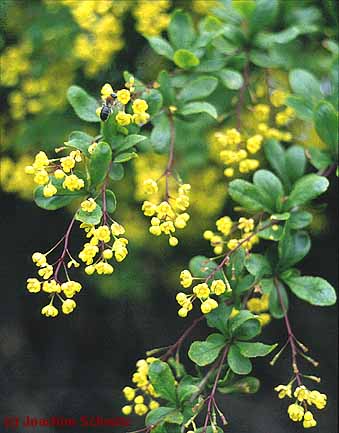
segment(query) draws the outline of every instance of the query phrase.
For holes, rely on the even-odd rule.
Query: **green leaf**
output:
[[[259,334],[260,334],[261,330],[261,326],[259,321],[257,318],[253,318],[244,322],[242,325],[237,328],[233,335],[238,339],[247,341],[252,339]]]
[[[273,139],[265,140],[264,149],[265,155],[271,166],[275,172],[288,188],[290,184],[289,178],[287,173],[286,164],[285,152],[282,146],[277,140]]]
[[[299,179],[294,185],[292,190],[285,204],[285,209],[290,209],[293,207],[302,205],[314,199],[326,191],[329,185],[329,181],[325,177],[314,174],[308,174]]]
[[[220,393],[227,394],[237,393],[250,394],[256,393],[259,390],[260,386],[260,382],[257,378],[249,376],[239,380],[234,383],[230,385],[224,386],[218,386],[218,390]]]
[[[290,107],[294,109],[298,118],[302,120],[310,121],[313,117],[313,107],[312,102],[308,99],[306,99],[302,96],[293,95],[289,95],[286,99],[286,104]]]
[[[181,381],[178,386],[177,390],[178,394],[179,402],[182,403],[191,398],[194,394],[198,392],[199,390],[198,386],[193,383],[192,378],[191,376],[185,376]]]
[[[198,57],[192,52],[188,50],[184,49],[178,49],[174,54],[173,60],[176,65],[183,69],[189,69],[199,65],[200,62]]]
[[[106,142],[102,141],[97,144],[90,158],[88,167],[91,181],[91,185],[95,187],[101,183],[102,183],[106,176],[112,159],[112,151],[110,146]]]
[[[93,212],[88,212],[84,211],[81,209],[78,210],[75,216],[75,219],[82,222],[89,224],[93,224],[94,225],[99,224],[100,221],[102,216],[102,211],[101,207],[97,203],[97,205]]]
[[[229,322],[230,330],[230,331],[233,335],[246,321],[250,320],[255,319],[255,317],[252,313],[247,310],[241,310],[237,315],[231,318]]]
[[[260,279],[264,276],[272,273],[272,269],[270,264],[268,260],[265,256],[258,254],[251,253],[246,259],[245,262],[245,266],[249,273],[256,277],[256,281]]]
[[[271,314],[274,318],[279,319],[283,317],[284,315],[284,310],[281,305],[280,301],[280,297],[276,286],[272,280],[273,284],[272,285],[272,289],[269,298],[269,310]],[[288,297],[285,287],[281,282],[276,282],[279,286],[279,290],[286,312],[288,309],[289,304]]]
[[[208,336],[207,341],[194,341],[191,345],[188,354],[189,358],[195,363],[199,366],[205,366],[211,364],[218,356],[220,352],[225,345],[225,338],[223,335],[215,333]]]
[[[227,322],[232,310],[232,306],[228,306],[223,303],[220,303],[218,307],[206,315],[206,318],[208,326],[217,329],[224,334],[227,334]]]
[[[241,74],[237,71],[229,69],[222,69],[224,70],[218,72],[218,76],[225,87],[232,90],[237,90],[241,88],[243,84],[243,78]]]
[[[334,288],[324,279],[319,277],[304,276],[302,277],[296,277],[286,278],[284,280],[294,294],[299,298],[308,302],[313,305],[320,306],[327,306],[334,305],[336,301],[336,293]]]
[[[195,114],[205,113],[209,115],[215,119],[217,119],[218,114],[214,106],[213,105],[206,102],[192,102],[187,104],[180,110],[180,114],[185,115],[183,116]]]
[[[233,288],[233,293],[234,293],[238,296],[239,296],[245,292],[247,292],[254,284],[256,279],[255,279],[253,275],[250,275],[248,274],[243,277],[239,279],[234,289]]]
[[[252,365],[250,360],[242,355],[239,348],[234,344],[230,346],[230,348],[227,355],[227,359],[229,366],[234,373],[241,375],[245,375],[250,373],[252,369]]]
[[[239,349],[241,354],[246,357],[248,358],[257,357],[262,357],[267,355],[273,351],[277,346],[277,344],[271,345],[264,344],[259,342],[237,342],[236,345]]]
[[[34,194],[34,199],[37,206],[43,209],[48,210],[56,210],[66,206],[72,202],[76,198],[82,197],[87,193],[84,191],[79,191],[73,192],[65,190],[58,191],[58,194],[48,198],[44,197],[43,192],[43,186],[40,186],[35,189]]]
[[[123,139],[121,145],[118,146],[116,150],[119,153],[123,151],[125,151],[131,148],[140,142],[146,139],[146,137],[142,135],[132,134],[124,138]]]
[[[311,223],[312,219],[312,214],[306,211],[296,211],[291,213],[291,216],[289,222],[289,227],[292,229],[296,230],[301,229],[306,227]]]
[[[148,37],[147,39],[150,44],[152,48],[156,53],[169,59],[172,60],[173,58],[174,51],[170,44],[163,38],[158,36],[153,36],[155,37]]]
[[[272,241],[278,241],[281,239],[283,232],[283,228],[280,224],[277,228],[276,226],[273,230],[273,226],[267,227],[268,228],[262,230],[261,227],[264,227],[268,224],[265,222],[261,222],[263,223],[259,223],[258,228],[257,236],[260,238]]]
[[[177,399],[176,394],[175,379],[171,370],[167,363],[163,362],[159,360],[157,360],[150,364],[149,371],[149,377],[152,384],[155,390],[161,398],[176,404]]]
[[[114,163],[123,163],[128,161],[134,158],[137,158],[138,156],[139,155],[135,152],[129,152],[125,153],[122,153],[115,157],[114,159]]]
[[[252,63],[262,68],[273,68],[277,67],[277,63],[270,54],[267,54],[266,52],[254,49],[251,49],[249,57]]]
[[[166,114],[161,114],[152,120],[154,127],[151,134],[150,138],[153,146],[156,151],[162,152],[168,149],[171,134],[170,129],[170,125],[168,117]]]
[[[307,151],[310,155],[311,159],[310,158],[310,162],[316,169],[320,170],[324,170],[325,169],[335,162],[333,158],[331,156],[328,151],[324,151],[316,148],[308,148]]]
[[[185,102],[197,99],[202,99],[210,95],[215,89],[217,87],[218,81],[215,77],[209,76],[201,76],[196,79],[189,82],[188,85],[183,88],[177,97]]]
[[[117,200],[115,195],[114,192],[108,189],[106,191],[106,211],[111,214],[115,212],[117,204]],[[102,197],[100,197],[97,200],[97,204],[98,202],[103,209],[103,204]]]
[[[189,264],[189,268],[192,273],[194,277],[201,278],[205,278],[211,274],[212,272],[216,270],[217,266],[215,262],[204,256],[195,256],[190,260]],[[217,270],[214,275],[214,279],[223,279],[223,275],[221,271],[222,270]]]
[[[305,152],[303,148],[299,146],[290,146],[286,151],[286,170],[290,180],[292,184],[297,180],[304,175],[306,167],[306,159]]]
[[[296,94],[301,95],[307,99],[313,99],[317,100],[323,98],[320,90],[320,85],[319,81],[315,78],[313,74],[306,70],[300,69],[293,69],[289,74],[289,81],[292,89]]]
[[[257,0],[255,4],[255,8],[250,19],[249,24],[250,29],[252,33],[256,33],[256,32],[273,24],[278,14],[279,6],[278,0]]]
[[[254,183],[260,191],[261,195],[265,201],[266,205],[265,207],[267,210],[269,209],[274,212],[275,210],[279,211],[281,206],[281,202],[284,192],[283,187],[278,177],[271,172],[267,170],[259,170],[254,173],[253,180]]]
[[[80,119],[89,122],[99,122],[100,118],[96,114],[96,109],[98,108],[98,104],[95,98],[89,96],[85,90],[78,86],[73,85],[68,89],[67,94],[67,98],[69,102]]]
[[[110,170],[109,175],[110,179],[114,181],[118,181],[123,179],[124,175],[124,168],[122,164],[118,163],[113,163]]]
[[[249,182],[242,179],[237,179],[230,182],[229,187],[229,193],[233,200],[237,202],[247,210],[250,211],[255,211],[266,210],[270,211],[268,204],[264,197],[256,186]]]
[[[180,424],[183,422],[183,415],[177,410],[171,407],[159,407],[152,410],[147,414],[145,421],[146,426],[156,425],[157,424],[167,422],[169,423]]]
[[[203,60],[195,70],[197,72],[202,73],[206,73],[219,71],[224,67],[226,63],[226,59],[222,58],[216,58],[212,59],[209,59]]]
[[[81,131],[73,131],[70,135],[68,140],[67,142],[67,146],[77,149],[84,153],[87,157],[88,155],[89,157],[88,148],[94,141],[94,138],[91,136]]]
[[[196,35],[193,24],[191,16],[179,9],[174,11],[170,23],[168,27],[168,34],[171,44],[177,48],[186,48],[190,47],[193,43],[195,39]]]
[[[279,259],[279,263],[278,265],[280,270],[284,270],[289,268],[303,259],[308,253],[310,249],[311,245],[310,237],[307,232],[299,231],[295,232],[290,230],[286,227],[285,233],[278,245]]]
[[[314,113],[314,118],[315,126],[317,133],[322,140],[329,146],[332,152],[336,155],[338,154],[338,113],[331,104],[325,101],[321,101],[317,106]]]

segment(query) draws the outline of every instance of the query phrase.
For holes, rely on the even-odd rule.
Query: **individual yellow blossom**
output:
[[[59,283],[53,279],[54,280],[49,281],[45,281],[42,286],[42,290],[47,293],[60,293],[61,291],[61,287]]]
[[[150,115],[148,113],[144,112],[142,113],[137,113],[133,114],[132,119],[134,123],[140,126],[144,125],[150,119]]]
[[[238,246],[239,242],[237,239],[230,239],[227,244],[228,249],[231,250],[235,249]]]
[[[160,406],[158,402],[154,400],[151,400],[149,403],[149,409],[152,410],[156,409]]]
[[[238,228],[242,230],[246,233],[247,233],[251,232],[254,228],[254,221],[252,218],[248,219],[241,217],[239,220]]]
[[[233,307],[231,313],[229,317],[232,318],[238,315],[239,314],[239,310]]]
[[[127,386],[128,387],[124,387],[123,392],[123,393],[125,397],[128,401],[132,401],[134,399],[135,395],[135,389],[132,388]]]
[[[106,83],[101,89],[101,93],[102,97],[104,100],[108,97],[113,93],[114,93],[112,86],[108,83]]]
[[[158,192],[158,187],[157,182],[152,179],[146,179],[143,183],[144,192],[149,195],[150,195],[154,194]]]
[[[111,226],[111,231],[114,236],[119,236],[125,233],[125,228],[120,224],[116,222],[113,222]]]
[[[240,173],[248,173],[248,172],[256,170],[259,166],[259,161],[254,159],[245,159],[239,163],[239,169]]]
[[[262,327],[263,327],[267,325],[271,322],[271,315],[267,313],[260,313],[258,317],[258,319]]]
[[[74,167],[76,162],[75,159],[70,156],[67,156],[60,159],[61,165],[65,173],[69,173]]]
[[[249,152],[253,154],[259,151],[261,147],[263,140],[263,136],[259,134],[258,134],[249,138],[247,141],[246,147]]]
[[[136,404],[134,408],[134,410],[136,414],[136,415],[141,416],[145,415],[146,412],[147,414],[148,409],[146,405],[144,404]]]
[[[169,239],[169,245],[173,247],[177,246],[179,242],[178,238],[177,238],[173,236],[172,235]]]
[[[118,101],[124,105],[126,105],[130,100],[130,94],[129,90],[125,89],[124,89],[117,91],[117,97]]]
[[[275,89],[270,96],[270,100],[273,106],[277,108],[285,104],[287,94],[283,91],[278,89]]]
[[[33,165],[34,169],[39,170],[37,169],[41,169],[49,165],[49,160],[45,152],[41,151],[35,156],[35,159]]]
[[[88,199],[82,202],[81,205],[81,209],[86,212],[90,213],[92,212],[96,209],[97,205],[94,199],[92,198],[88,198]]]
[[[79,253],[79,258],[88,265],[90,265],[93,263],[93,259],[98,252],[99,250],[98,246],[94,245],[89,244],[91,243],[86,243],[84,246],[83,250]]]
[[[59,169],[58,169],[54,171],[54,177],[59,180],[63,179],[65,176],[65,172],[63,170]]]
[[[214,309],[218,307],[218,303],[213,299],[212,298],[208,298],[208,299],[204,301],[201,305],[201,311],[203,314],[207,314],[211,312]]]
[[[301,406],[295,403],[288,406],[288,414],[291,420],[295,422],[297,422],[302,421],[304,414],[304,408]]]
[[[139,114],[143,113],[148,110],[148,105],[146,101],[142,99],[137,99],[133,102],[132,107],[132,109],[135,114]]]
[[[131,115],[122,111],[119,111],[115,118],[118,124],[122,126],[127,126],[131,123],[132,117]]]
[[[237,129],[233,128],[231,129],[226,130],[226,137],[227,145],[236,145],[240,143],[242,139],[240,132]]]
[[[220,280],[214,280],[211,285],[211,292],[217,295],[218,296],[226,292],[226,285],[224,281],[219,279]]]
[[[26,286],[28,291],[32,293],[37,293],[40,291],[41,287],[41,283],[38,279],[34,278],[28,278],[27,281],[27,286]]]
[[[49,181],[49,176],[46,170],[42,169],[36,172],[34,178],[34,182],[39,185],[44,185],[48,183]]]
[[[57,188],[51,183],[50,183],[44,187],[43,190],[43,194],[46,198],[54,196],[57,192]]]
[[[206,230],[203,234],[204,239],[209,240],[211,240],[214,234],[213,233],[211,230]]]
[[[227,177],[233,177],[234,175],[234,169],[231,167],[227,168],[224,171],[224,175]]]
[[[47,280],[48,279],[52,276],[53,272],[53,266],[48,264],[45,264],[47,265],[39,269],[38,273],[39,275],[40,276]]]
[[[230,232],[233,224],[231,218],[227,217],[229,216],[224,216],[216,221],[216,226],[218,230],[226,236],[229,235]]]
[[[61,289],[67,298],[72,298],[76,293],[80,292],[81,288],[82,288],[81,284],[75,281],[70,280],[61,284]]]
[[[289,385],[279,385],[274,388],[274,390],[278,392],[278,398],[281,399],[285,398],[286,396],[290,398],[292,397],[292,388],[291,384],[287,384]]]
[[[94,151],[98,144],[99,143],[95,142],[91,144],[88,148],[88,150],[89,154],[93,154]],[[100,110],[101,112],[101,107]],[[99,114],[100,116],[100,113]]]
[[[105,249],[102,253],[103,258],[107,260],[110,260],[113,256],[113,251],[110,249]]]
[[[185,288],[187,288],[191,286],[193,281],[193,278],[189,270],[183,270],[180,274],[180,284]]]
[[[71,299],[66,299],[68,300],[63,301],[62,306],[62,312],[65,314],[69,314],[73,312],[76,307],[76,303],[75,301]]]
[[[47,317],[56,317],[58,314],[58,310],[52,305],[50,304],[42,308],[41,313],[41,314],[46,316]]]
[[[47,262],[47,260],[45,255],[39,252],[34,252],[32,256],[32,260],[37,266],[42,267],[40,266],[45,266]]]
[[[255,115],[256,119],[262,122],[264,122],[268,120],[270,112],[270,108],[268,105],[264,104],[258,104],[253,107],[254,117]]]
[[[95,237],[100,241],[107,243],[110,241],[110,230],[108,226],[104,225],[99,227],[95,230]]]
[[[84,187],[84,183],[83,179],[78,178],[75,174],[71,174],[71,175],[66,176],[64,181],[63,184],[63,188],[67,189],[71,191],[79,190],[83,188]]]
[[[109,275],[113,273],[114,271],[114,270],[113,266],[108,263],[104,262],[105,261],[100,261],[94,265],[96,272],[100,275],[104,274],[105,275]]]
[[[307,388],[303,385],[301,385],[296,388],[294,392],[294,397],[295,397],[301,402],[307,399],[309,392]]]
[[[209,294],[210,294],[210,290],[207,284],[208,283],[200,283],[193,287],[193,292],[198,298],[203,299],[208,298]]]
[[[142,210],[145,216],[152,216],[156,213],[157,207],[156,205],[148,201],[145,201],[142,206]]]
[[[313,415],[310,411],[306,411],[304,415],[303,426],[306,430],[306,428],[311,428],[316,426],[317,424],[316,420],[313,417]]]
[[[123,405],[122,411],[123,415],[127,416],[131,414],[132,412],[132,406],[130,405],[125,405],[124,407]]]

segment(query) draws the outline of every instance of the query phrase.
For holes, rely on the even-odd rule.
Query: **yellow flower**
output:
[[[125,228],[120,224],[116,222],[114,222],[111,226],[111,231],[114,236],[118,236],[124,234],[125,232]]]
[[[246,147],[249,152],[253,154],[259,151],[261,147],[263,139],[263,136],[259,134],[258,134],[249,138],[247,141]]]
[[[125,89],[124,89],[117,91],[117,98],[119,102],[125,105],[130,101],[130,94],[129,90]]]
[[[57,283],[54,279],[50,281],[46,281],[43,283],[42,290],[47,293],[60,293],[61,291],[61,287],[59,283]]]
[[[295,397],[301,402],[307,399],[309,392],[307,388],[303,385],[301,385],[296,388],[294,392],[294,397]]]
[[[125,397],[128,401],[132,401],[134,399],[135,395],[135,389],[132,388],[127,386],[128,387],[124,387],[123,392],[123,393]]]
[[[38,274],[42,277],[47,280],[48,279],[52,276],[53,272],[53,266],[48,264],[40,269],[39,268]]]
[[[41,287],[41,282],[35,278],[28,278],[27,281],[27,286],[26,286],[28,291],[32,293],[36,293],[40,291]]]
[[[218,296],[224,293],[225,293],[226,289],[226,285],[224,281],[219,279],[220,280],[214,280],[211,285],[211,289],[212,293],[214,293]]]
[[[69,173],[70,172],[72,168],[74,168],[76,162],[75,159],[70,156],[68,156],[60,159],[61,165],[65,173]]]
[[[292,397],[292,389],[291,384],[287,384],[289,385],[279,385],[274,388],[274,390],[278,392],[278,398],[281,399],[285,398],[286,396],[290,398]]]
[[[51,183],[50,183],[44,187],[43,190],[43,194],[46,198],[54,196],[57,192],[57,188]]]
[[[152,410],[156,409],[160,406],[158,402],[154,400],[151,400],[149,403],[149,409]]]
[[[47,317],[56,317],[58,314],[58,310],[52,305],[50,304],[42,308],[41,313],[41,314],[46,316]]]
[[[173,247],[177,246],[179,242],[179,241],[176,237],[172,236],[169,239],[169,245]]]
[[[137,99],[133,102],[132,107],[133,111],[135,114],[139,114],[143,113],[148,110],[148,105],[146,101],[142,99]]]
[[[122,411],[123,415],[127,416],[131,414],[132,412],[132,406],[128,405],[125,405],[122,409]]]
[[[81,205],[81,209],[86,212],[90,213],[92,212],[96,209],[97,205],[94,199],[92,198],[88,198],[88,199],[82,202]]]
[[[116,116],[116,120],[119,125],[124,126],[128,126],[131,122],[132,117],[131,115],[126,113],[120,110]]]
[[[82,288],[81,284],[75,281],[74,281],[71,280],[66,282],[61,285],[61,288],[67,298],[71,298],[73,297],[75,293],[80,292],[81,288]]]
[[[62,304],[62,312],[65,314],[70,314],[76,308],[76,304],[74,300],[70,299],[66,299]]]
[[[242,139],[240,132],[237,129],[233,128],[231,129],[226,130],[226,141],[228,145],[236,145],[240,143]]]
[[[38,171],[37,171],[34,177],[34,182],[39,185],[44,185],[48,183],[49,181],[49,177],[47,171],[43,169],[42,169]]]
[[[106,225],[105,225],[98,227],[95,231],[95,237],[100,241],[107,243],[110,241],[110,230],[108,226]]]
[[[33,252],[32,259],[33,263],[37,263],[35,264],[40,267],[45,265],[47,262],[46,256],[43,254],[39,252],[35,252],[34,254]]]
[[[233,224],[231,218],[227,216],[224,216],[216,221],[216,226],[218,230],[226,236],[230,233]]]
[[[287,95],[286,94],[284,91],[277,89],[273,91],[270,97],[270,100],[273,106],[277,108],[283,105],[284,105],[286,98]]]
[[[152,179],[149,178],[149,179],[144,180],[143,184],[144,192],[149,195],[154,194],[158,192],[158,187],[157,182]]]
[[[63,184],[63,188],[72,191],[79,190],[84,187],[84,181],[76,176],[77,175],[71,174],[73,175],[66,176],[64,181]]]
[[[301,421],[303,419],[304,413],[304,408],[301,406],[295,403],[288,406],[288,414],[291,420],[292,420],[295,422]]]
[[[103,99],[105,99],[111,95],[113,93],[114,93],[112,86],[108,83],[106,83],[101,89],[101,94]]]
[[[227,167],[224,171],[224,175],[227,177],[233,177],[234,175],[234,169],[230,167],[228,169]]]
[[[214,309],[218,307],[218,303],[213,299],[212,298],[208,298],[208,299],[204,301],[201,305],[201,311],[203,314],[207,314],[211,312]]]
[[[197,295],[200,299],[203,299],[208,298],[209,294],[210,294],[210,290],[207,284],[208,283],[200,283],[193,287],[193,293]]]
[[[148,409],[146,405],[144,404],[136,404],[134,408],[136,415],[141,416],[145,415],[147,413]]]
[[[148,113],[144,112],[140,113],[137,113],[133,114],[132,119],[134,123],[140,126],[144,124],[149,120],[150,116]]]
[[[254,106],[254,115],[256,118],[256,119],[260,121],[264,121],[268,120],[270,112],[270,108],[268,105],[264,104],[258,104]]]
[[[64,178],[65,176],[65,174],[63,170],[59,169],[57,169],[56,171],[55,169],[54,176],[55,178],[59,180]]]
[[[316,420],[313,418],[313,414],[309,411],[306,411],[304,415],[303,426],[305,428],[311,428],[316,426],[317,424]]]
[[[187,288],[191,286],[193,281],[193,278],[189,270],[183,270],[180,274],[180,284],[185,288]]]
[[[35,159],[33,165],[34,169],[36,169],[36,170],[44,168],[44,167],[49,165],[49,160],[45,152],[41,151],[35,156]]]
[[[307,400],[308,404],[312,404],[316,406],[318,410],[320,410],[324,409],[327,403],[327,398],[326,394],[323,394],[315,390],[308,392]]]

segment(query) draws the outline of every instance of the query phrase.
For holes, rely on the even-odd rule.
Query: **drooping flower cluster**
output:
[[[150,116],[147,112],[148,108],[148,104],[144,99],[136,98],[134,97],[135,87],[134,77],[131,76],[123,89],[118,90],[115,92],[110,84],[106,83],[101,90],[101,96],[104,103],[107,103],[107,99],[109,99],[109,106],[111,110],[115,105],[118,109],[118,111],[115,115],[115,119],[118,124],[119,125],[124,127],[134,123],[139,126],[141,126],[148,122]],[[101,106],[96,111],[98,116],[100,116],[101,110]]]
[[[125,233],[124,227],[115,221],[109,226],[105,224],[100,225],[97,227],[94,225],[83,223],[79,226],[86,232],[86,237],[91,239],[87,242],[86,242],[82,250],[79,254],[79,258],[86,264],[85,271],[87,275],[93,275],[95,272],[100,275],[111,275],[114,271],[114,267],[108,262],[114,257],[117,262],[123,261],[126,257],[128,253],[127,247],[128,241],[125,237],[119,237]],[[93,209],[94,203],[89,200],[82,203],[82,208]]]
[[[151,225],[149,229],[150,233],[155,236],[159,236],[162,234],[169,236],[169,245],[174,247],[174,246],[178,245],[178,239],[173,235],[176,231],[176,229],[181,229],[185,228],[190,217],[190,216],[186,211],[190,205],[189,194],[191,188],[190,184],[179,184],[176,197],[172,197],[168,193],[166,199],[160,202],[144,201],[142,206],[142,210],[145,216],[151,217]],[[143,184],[145,193],[149,195],[154,195],[158,193],[158,183],[152,179],[146,179]]]
[[[225,246],[230,250],[232,250],[238,246],[240,242],[242,247],[250,251],[254,245],[259,242],[258,236],[254,234],[255,222],[253,218],[240,217],[237,223],[233,222],[230,217],[224,216],[216,221],[217,232],[216,233],[210,230],[206,230],[203,235],[204,239],[209,240],[215,254],[220,256],[225,250]],[[240,233],[240,237],[235,236],[236,232]],[[233,237],[230,237],[231,233]]]
[[[210,281],[206,278],[201,278],[193,277],[189,270],[183,270],[180,274],[180,283],[185,288],[191,287],[194,280],[200,280],[201,282],[195,285],[192,289],[192,293],[188,294],[180,292],[176,295],[176,299],[181,308],[179,309],[178,313],[179,317],[185,318],[193,308],[193,303],[197,298],[201,302],[200,309],[203,314],[208,314],[214,309],[218,307],[218,302],[211,295],[219,296],[227,292],[231,292],[231,288],[227,279],[214,279]]]
[[[284,91],[276,89],[270,94],[269,99],[270,104],[265,100],[249,107],[250,115],[243,121],[242,133],[236,127],[229,127],[224,130],[215,132],[212,138],[212,145],[216,146],[222,163],[226,165],[224,172],[225,177],[233,177],[236,173],[245,174],[254,171],[259,167],[260,163],[257,156],[263,145],[266,138],[274,138],[282,141],[289,142],[293,139],[291,132],[286,130],[281,130],[278,128],[286,128],[294,118],[294,109],[285,106],[283,110],[277,111],[285,105],[287,95]],[[261,99],[261,97],[266,97],[266,93],[259,90],[256,95]],[[274,127],[269,125],[274,123]]]
[[[42,308],[41,313],[47,317],[56,317],[59,311],[53,304],[56,297],[62,302],[62,312],[65,314],[70,314],[76,307],[76,302],[72,299],[76,293],[80,292],[82,288],[80,283],[70,279],[68,275],[66,266],[64,264],[64,254],[61,255],[54,266],[47,261],[47,257],[53,250],[54,248],[45,254],[36,251],[32,256],[32,260],[39,269],[38,272],[39,277],[41,277],[43,282],[36,278],[27,278],[27,290],[31,293],[38,293],[42,291],[46,293],[50,296],[50,303]],[[67,281],[61,283],[59,280],[58,275],[61,265],[64,265]],[[71,258],[67,265],[68,269],[72,266],[78,267],[79,265],[75,260]]]
[[[135,385],[135,389],[128,386],[123,389],[124,396],[129,403],[122,408],[122,413],[125,415],[130,415],[134,411],[135,414],[141,416],[145,415],[149,411],[159,407],[159,403],[155,400],[158,396],[154,389],[153,385],[150,382],[148,375],[149,367],[157,358],[149,357],[148,358],[139,360],[136,364],[137,369],[132,377],[132,381]]]
[[[294,391],[292,391],[292,386],[295,379],[286,385],[278,385],[275,389],[278,393],[278,398],[282,399],[286,397],[292,398],[292,392],[295,399],[295,402],[289,405],[288,410],[288,414],[291,420],[295,422],[303,422],[303,428],[310,428],[315,427],[317,423],[313,416],[312,412],[308,408],[308,406],[315,406],[318,410],[322,410],[326,407],[327,401],[327,395],[315,390],[309,390],[303,385],[299,385]]]
[[[59,158],[53,159],[49,159],[45,152],[41,151],[36,155],[33,164],[25,167],[25,171],[27,174],[34,175],[34,181],[37,185],[44,186],[43,191],[44,197],[51,197],[58,193],[58,188],[66,189],[70,191],[74,191],[82,189],[85,185],[84,180],[78,177],[73,171],[77,163],[81,162],[83,159],[82,153],[78,150],[72,150],[69,155]]]

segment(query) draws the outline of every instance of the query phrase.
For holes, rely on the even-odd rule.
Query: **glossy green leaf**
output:
[[[167,363],[163,362],[159,360],[156,360],[150,365],[149,370],[149,377],[152,384],[155,390],[159,395],[162,398],[175,404],[177,399],[176,394],[175,379],[171,370]]]
[[[291,213],[291,216],[289,222],[289,226],[290,228],[295,230],[304,228],[308,226],[312,221],[312,214],[306,211],[296,211]]]
[[[272,269],[270,264],[268,260],[264,255],[252,253],[246,258],[245,262],[245,266],[249,273],[256,277],[256,279],[259,279],[264,276],[272,273]]]
[[[193,43],[195,39],[196,35],[193,24],[191,16],[181,10],[176,10],[173,14],[170,23],[168,27],[168,35],[171,43],[174,47],[179,48],[189,48]]]
[[[145,421],[146,426],[156,425],[157,424],[167,422],[169,423],[180,424],[183,422],[183,415],[179,411],[172,407],[159,407],[152,410],[147,414]]]
[[[260,191],[262,197],[266,204],[265,209],[273,211],[278,210],[279,212],[284,192],[283,187],[278,177],[268,170],[261,169],[256,171],[253,177],[253,181],[256,186]]]
[[[320,306],[327,306],[334,305],[337,299],[335,290],[325,279],[318,277],[305,276],[301,277],[291,277],[284,280],[294,294],[299,298],[308,302],[313,305]]]
[[[80,119],[89,122],[100,122],[100,118],[96,115],[96,110],[98,107],[98,103],[95,98],[89,96],[85,90],[78,86],[73,85],[68,89],[67,94],[67,98],[69,102]]]
[[[285,204],[285,209],[290,209],[295,206],[299,206],[309,202],[317,197],[326,191],[329,185],[329,181],[325,177],[314,174],[308,174],[299,179],[294,185],[292,190]]]
[[[335,162],[335,160],[331,155],[329,151],[319,150],[321,149],[315,148],[308,148],[307,151],[311,157],[310,162],[316,169],[320,170],[324,170],[328,167]]]
[[[124,168],[122,164],[118,163],[113,163],[111,166],[111,168],[109,174],[110,179],[114,181],[118,181],[123,179],[124,175]]]
[[[189,268],[192,273],[194,277],[202,278],[206,278],[208,276],[214,271],[213,278],[216,279],[223,279],[223,275],[221,270],[217,270],[217,266],[216,262],[204,256],[195,256],[190,260],[189,264]]]
[[[284,285],[280,282],[274,283],[272,279],[272,288],[269,299],[269,310],[271,314],[274,318],[279,319],[284,316],[284,309],[287,311],[289,305],[288,296]],[[279,292],[282,298],[280,300]],[[279,288],[279,291],[276,286],[277,284]],[[282,306],[281,303],[282,301],[284,308]]]
[[[171,45],[163,38],[158,36],[153,36],[155,37],[148,37],[147,39],[150,44],[152,48],[156,53],[169,59],[172,60],[173,58],[174,51]]]
[[[199,366],[205,366],[210,364],[215,361],[223,347],[225,346],[225,338],[223,335],[214,333],[208,336],[207,341],[194,341],[191,345],[188,354],[189,358],[195,363]]]
[[[304,97],[308,99],[312,98],[315,99],[321,99],[322,95],[320,89],[320,85],[319,81],[315,78],[313,74],[306,70],[300,69],[293,69],[289,74],[289,81],[293,92]]]
[[[146,137],[142,135],[132,134],[125,137],[123,139],[121,145],[120,145],[116,148],[116,152],[120,153],[129,149],[135,146],[142,141],[143,141],[147,138]]]
[[[152,120],[154,127],[151,134],[150,138],[153,146],[156,151],[162,152],[168,149],[171,134],[170,129],[170,125],[168,117],[166,114],[161,114]]]
[[[217,119],[218,114],[215,108],[212,104],[205,102],[192,102],[187,104],[180,110],[180,114],[184,115],[184,116],[196,114],[205,113],[209,115],[215,119]]]
[[[260,382],[257,378],[249,376],[244,378],[237,381],[232,384],[224,386],[218,386],[218,391],[223,394],[230,394],[234,393],[247,394],[251,394],[255,393],[259,390],[260,386]]]
[[[88,166],[89,173],[90,175],[91,185],[96,187],[98,185],[103,182],[108,172],[109,167],[111,163],[112,157],[112,151],[110,146],[106,142],[101,141],[97,145],[91,155]]]
[[[87,156],[89,156],[88,149],[91,144],[95,141],[93,137],[81,131],[73,131],[70,135],[66,145],[75,149],[77,149],[84,153]]]
[[[309,121],[313,118],[313,105],[311,101],[299,95],[289,95],[286,99],[286,104],[290,107],[294,109],[296,113],[296,115],[299,119]]]
[[[158,114],[163,105],[163,99],[162,94],[159,90],[155,89],[147,89],[142,93],[141,98],[143,99],[147,102],[148,106],[147,112],[148,112],[151,117],[152,117],[157,114]]]
[[[245,375],[250,373],[252,369],[252,365],[250,360],[241,354],[240,350],[234,343],[230,348],[227,355],[227,359],[229,366],[234,373],[241,375]]]
[[[130,160],[138,157],[138,154],[135,152],[123,152],[125,153],[121,153],[114,158],[114,163],[122,163],[126,162]]]
[[[267,210],[270,211],[270,204],[267,200],[267,197],[260,193],[258,187],[249,182],[242,179],[237,179],[230,182],[229,187],[229,193],[232,199],[248,210],[253,211]]]
[[[317,106],[314,113],[314,118],[315,126],[317,133],[322,140],[326,143],[334,154],[338,155],[338,113],[333,106],[329,103],[325,101],[321,101]]]
[[[202,99],[210,95],[215,89],[217,87],[218,81],[215,77],[209,76],[201,76],[196,79],[189,82],[188,85],[183,88],[179,94],[178,98],[186,102],[191,100]]]
[[[257,357],[262,357],[267,355],[273,351],[277,346],[277,344],[272,345],[268,345],[260,342],[238,342],[235,344],[239,349],[241,354],[244,356],[248,358]]]
[[[306,160],[305,151],[302,147],[298,146],[290,146],[286,151],[286,170],[290,180],[292,184],[297,180],[304,175],[306,167]]]
[[[220,303],[218,307],[206,315],[206,318],[208,326],[217,329],[224,334],[227,334],[227,322],[232,310],[232,306],[228,306],[223,303]]]
[[[174,90],[172,86],[171,78],[166,70],[162,70],[159,74],[157,80],[160,86],[158,90],[160,91],[163,97],[163,102],[164,106],[169,106],[173,104],[174,104],[175,98],[175,94]]]
[[[241,74],[237,71],[229,69],[222,69],[224,70],[218,72],[218,76],[225,87],[232,90],[238,90],[242,87],[243,83],[243,78]]]
[[[286,158],[284,149],[278,141],[274,139],[269,139],[265,141],[264,148],[265,155],[270,164],[270,165],[278,176],[283,182],[289,188],[290,183],[286,167]]]
[[[307,232],[301,231],[291,231],[287,227],[283,236],[278,245],[279,261],[278,265],[280,270],[284,270],[289,268],[303,259],[308,253],[310,249],[311,245],[311,241],[309,236]]]
[[[190,69],[194,67],[199,65],[200,62],[198,57],[192,52],[186,49],[178,49],[174,54],[173,60],[176,65],[183,69]]]
[[[100,221],[102,216],[102,211],[101,206],[97,204],[96,208],[92,212],[88,212],[84,211],[81,209],[78,210],[75,216],[75,219],[82,222],[89,224],[93,224],[94,225],[99,224]]]
[[[250,19],[249,25],[252,33],[254,33],[273,24],[278,14],[279,9],[279,5],[278,0],[257,0],[255,4],[255,8]]]
[[[71,203],[74,199],[82,197],[87,193],[84,191],[75,191],[73,192],[65,190],[60,190],[57,195],[50,197],[44,197],[43,192],[43,186],[40,186],[35,189],[34,194],[34,199],[37,206],[43,209],[48,210],[56,210],[66,206]]]

